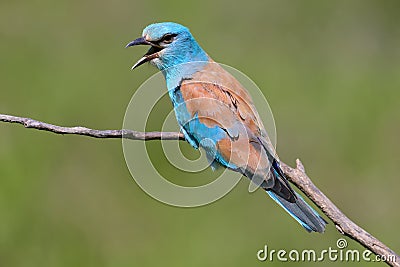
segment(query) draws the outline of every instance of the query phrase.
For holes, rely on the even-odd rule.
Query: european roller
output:
[[[149,62],[160,70],[165,77],[167,89],[173,105],[177,121],[186,140],[196,149],[201,148],[205,151],[213,169],[221,166],[243,174],[263,190],[309,232],[324,232],[327,222],[292,189],[280,166],[279,160],[264,128],[249,93],[234,77],[218,64],[214,62],[200,46],[187,28],[177,23],[167,22],[151,24],[144,29],[141,37],[127,44],[127,47],[139,45],[149,45],[149,51],[138,61],[134,64],[133,69],[145,63]]]

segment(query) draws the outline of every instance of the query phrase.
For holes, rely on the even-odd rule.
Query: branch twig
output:
[[[377,255],[390,266],[400,267],[400,256],[376,238],[357,225],[346,216],[316,187],[306,173],[304,167],[298,158],[296,168],[292,168],[284,163],[281,163],[282,169],[291,182],[312,200],[321,210],[335,225],[338,231],[354,240]],[[21,124],[28,128],[32,128],[40,130],[52,132],[58,134],[70,134],[81,135],[98,138],[124,138],[134,140],[184,140],[183,134],[176,132],[140,132],[129,130],[96,130],[83,127],[62,127],[27,118],[13,116],[0,114],[0,121]]]
[[[299,159],[296,160],[296,168],[292,168],[284,163],[280,163],[284,172],[291,182],[313,201],[329,219],[333,221],[339,233],[346,235],[374,253],[380,256],[388,265],[397,267],[400,266],[400,256],[376,238],[352,221],[340,210],[333,203],[328,197],[316,187],[306,173],[303,165]]]
[[[144,141],[151,140],[184,140],[183,134],[175,132],[141,132],[129,130],[97,130],[79,126],[75,127],[65,127],[54,125],[29,118],[20,117],[8,115],[0,114],[0,121],[12,123],[16,123],[24,125],[25,128],[32,128],[40,130],[52,132],[58,134],[70,134],[87,136],[97,138],[115,138],[119,139],[122,138],[134,140],[140,140]]]

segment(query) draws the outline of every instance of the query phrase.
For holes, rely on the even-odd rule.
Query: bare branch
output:
[[[351,238],[383,259],[388,265],[393,266],[400,267],[400,256],[380,241],[367,232],[352,221],[337,208],[313,183],[310,178],[306,175],[304,167],[300,160],[296,160],[297,168],[292,168],[284,163],[281,163],[282,169],[290,181],[314,202],[328,218],[332,220],[339,232]],[[129,130],[96,130],[83,127],[63,127],[50,124],[27,118],[13,116],[0,114],[0,121],[21,124],[28,128],[32,128],[40,130],[52,132],[58,134],[70,134],[81,135],[98,138],[124,138],[134,140],[184,140],[182,133],[174,132],[140,132]]]
[[[16,123],[24,125],[24,127],[29,128],[46,131],[52,132],[58,134],[67,134],[82,135],[97,138],[122,138],[134,140],[141,140],[145,141],[150,140],[184,140],[183,134],[175,132],[141,132],[130,130],[97,130],[79,126],[73,127],[65,127],[54,125],[29,118],[19,117],[7,115],[0,114],[0,121],[12,123]]]
[[[306,175],[304,167],[300,160],[297,158],[296,163],[297,167],[295,169],[290,167],[284,163],[281,163],[281,166],[288,179],[318,206],[321,210],[335,225],[339,233],[346,235],[374,253],[382,257],[389,266],[400,266],[400,256],[380,241],[352,221],[341,211],[335,206],[331,200],[314,185],[310,178]]]

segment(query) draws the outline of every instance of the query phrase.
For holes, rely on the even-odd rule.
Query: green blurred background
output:
[[[147,65],[131,73],[130,66],[145,52],[145,48],[124,49],[125,44],[140,35],[143,28],[152,22],[173,21],[187,25],[204,49],[216,60],[242,70],[260,86],[269,101],[275,117],[278,136],[278,152],[283,162],[294,165],[295,158],[300,157],[314,182],[344,213],[396,251],[400,251],[399,224],[399,175],[400,155],[398,139],[400,135],[400,1],[394,1],[207,1],[188,2],[152,1],[1,0],[0,5],[0,84],[1,88],[0,113],[30,117],[65,126],[81,125],[101,129],[121,129],[126,106],[137,87],[157,70]],[[336,240],[341,237],[330,222],[325,234],[308,234],[262,192],[247,193],[248,182],[244,179],[230,194],[213,204],[198,208],[185,209],[168,206],[148,197],[134,182],[126,166],[120,140],[100,140],[77,136],[62,136],[2,123],[0,129],[0,266],[280,266],[281,262],[258,262],[256,252],[266,244],[272,249],[326,249],[330,246],[336,249]],[[184,174],[175,180],[200,179],[209,180],[208,176]],[[172,169],[161,156],[156,165],[161,169]],[[189,157],[196,157],[197,153],[182,143],[182,147]],[[324,262],[317,265],[344,266],[344,262]],[[161,112],[169,112],[171,105],[165,100]],[[349,247],[362,250],[361,246],[348,239]],[[157,152],[160,148],[159,141],[148,143]],[[311,263],[294,263],[305,267]],[[382,266],[381,262],[368,266]],[[350,265],[364,266],[363,262]]]

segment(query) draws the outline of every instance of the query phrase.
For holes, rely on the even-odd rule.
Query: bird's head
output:
[[[142,37],[136,39],[125,46],[128,47],[139,45],[148,45],[150,48],[145,55],[134,64],[132,68],[133,69],[147,62],[149,62],[154,65],[160,70],[164,70],[170,67],[180,64],[195,61],[207,61],[208,57],[193,37],[188,28],[176,23],[170,22],[165,22],[163,23],[157,23],[147,26],[143,31]]]

